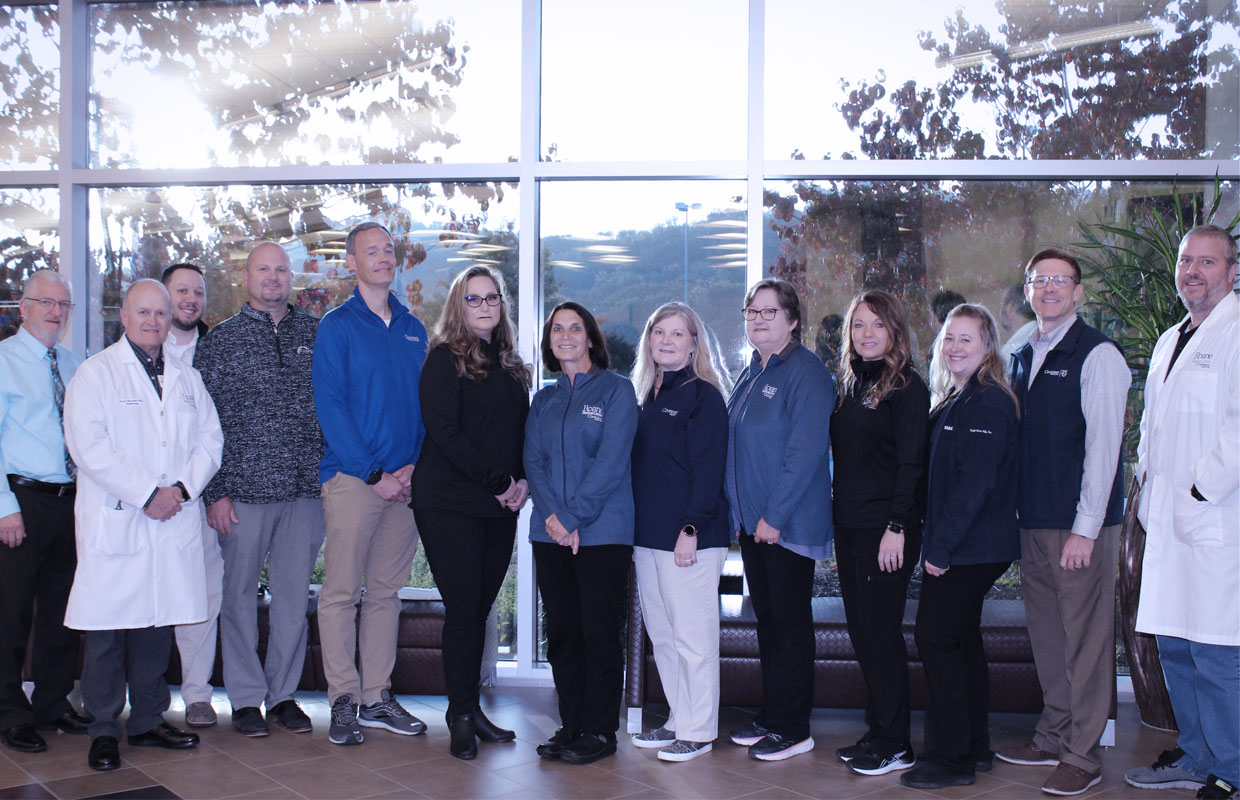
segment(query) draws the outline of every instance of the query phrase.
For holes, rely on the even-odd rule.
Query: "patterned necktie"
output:
[[[48,349],[47,357],[51,363],[51,372],[55,403],[63,432],[63,409],[65,393],[65,386],[58,365],[58,357],[54,347]],[[66,447],[64,457],[66,471],[71,481],[76,480],[76,467]]]

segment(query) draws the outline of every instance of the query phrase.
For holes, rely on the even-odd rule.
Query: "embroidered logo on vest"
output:
[[[602,423],[603,419],[604,408],[600,406],[583,405],[582,410],[582,414],[594,421]]]

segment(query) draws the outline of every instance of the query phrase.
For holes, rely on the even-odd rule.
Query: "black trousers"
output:
[[[894,754],[910,743],[910,691],[907,653],[902,628],[908,582],[920,555],[921,531],[910,530],[905,533],[903,568],[894,572],[879,570],[878,551],[885,529],[836,528],[835,532],[835,555],[849,634],[867,689],[866,721],[868,738],[872,740],[872,750],[885,756]]]
[[[415,519],[428,562],[444,603],[445,615],[442,640],[445,680],[448,688],[449,710],[454,713],[466,713],[478,709],[480,675],[488,616],[504,580],[511,561],[517,522],[516,517],[496,518],[471,517],[439,511],[415,509]]]
[[[811,602],[815,562],[776,544],[758,543],[750,534],[741,534],[739,538],[745,574],[749,587],[751,604],[756,617],[763,690],[764,705],[757,721],[769,730],[797,742],[810,737],[810,715],[812,707],[814,672],[814,634]]]
[[[66,605],[76,566],[73,496],[60,497],[19,486],[12,487],[21,511],[26,538],[14,549],[0,543],[0,731],[20,725],[50,722],[71,709],[66,696],[72,690],[80,635],[64,627]],[[22,671],[28,640],[31,645],[31,664],[35,688],[29,701],[22,688]]]
[[[623,649],[622,638],[628,579],[632,564],[632,547],[625,545],[602,545],[581,547],[574,556],[569,548],[554,543],[532,542],[539,590],[543,601],[549,659],[557,692],[561,724],[565,727],[598,734],[614,734],[619,727],[619,716],[623,684]]]
[[[85,709],[94,720],[88,729],[92,739],[102,736],[121,737],[121,725],[116,721],[125,705],[127,688],[131,710],[124,729],[130,735],[138,735],[151,730],[163,722],[162,713],[169,708],[170,692],[164,676],[169,660],[174,634],[173,626],[95,631],[87,631],[81,687]]]
[[[961,772],[974,773],[976,761],[988,758],[990,750],[988,730],[989,678],[980,630],[980,621],[984,597],[994,583],[1010,567],[1010,562],[953,566],[941,577],[924,575],[916,622],[915,639],[928,683],[928,703],[925,721],[925,743],[921,757],[947,765]]]

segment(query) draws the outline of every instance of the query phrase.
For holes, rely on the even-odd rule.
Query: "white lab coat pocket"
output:
[[[1222,547],[1224,535],[1221,508],[1207,501],[1200,501],[1193,497],[1190,489],[1185,489],[1178,486],[1171,486],[1171,500],[1173,515],[1173,530],[1176,540],[1183,544],[1196,547]]]
[[[144,541],[142,518],[135,518],[135,510],[139,516],[142,512],[130,507],[117,508],[117,502],[106,503],[100,512],[98,527],[90,543],[90,548],[99,554],[111,556],[131,555],[143,549]]]

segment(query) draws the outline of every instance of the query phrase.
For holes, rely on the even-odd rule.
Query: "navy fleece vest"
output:
[[[1013,355],[1013,387],[1020,401],[1022,420],[1020,436],[1020,473],[1018,510],[1021,528],[1070,530],[1074,521],[1082,484],[1086,429],[1086,422],[1082,411],[1081,372],[1087,356],[1097,346],[1119,346],[1078,318],[1058,344],[1048,353],[1030,387],[1029,377],[1033,356],[1033,346],[1027,343]],[[1122,521],[1124,474],[1121,452],[1103,525],[1116,525]]]

